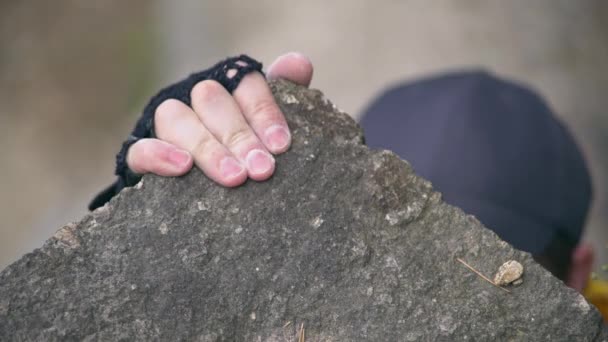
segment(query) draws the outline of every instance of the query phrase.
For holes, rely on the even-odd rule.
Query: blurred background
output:
[[[220,1],[120,0],[89,1],[63,0],[57,1],[0,0],[0,161],[0,269],[26,252],[41,245],[46,238],[65,223],[81,218],[92,195],[113,181],[114,156],[123,140],[128,136],[146,100],[162,86],[224,58],[244,51],[268,65],[276,56],[295,49],[310,57],[316,67],[312,87],[321,89],[339,108],[356,116],[375,95],[396,82],[446,70],[479,67],[524,82],[539,91],[576,136],[587,157],[594,180],[595,200],[585,239],[593,242],[600,257],[595,266],[599,276],[607,276],[599,267],[607,262],[608,220],[608,94],[608,2],[603,0],[429,1],[351,0],[323,1]]]

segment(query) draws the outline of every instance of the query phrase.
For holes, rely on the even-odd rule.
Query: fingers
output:
[[[296,52],[292,52],[278,57],[269,67],[267,73],[267,77],[270,79],[276,79],[281,78],[286,79],[303,86],[309,86],[313,75],[313,66],[310,60],[302,54]]]
[[[270,178],[275,170],[275,161],[272,155],[282,153],[288,150],[291,142],[291,137],[287,123],[277,104],[265,79],[260,73],[254,72],[245,76],[231,96],[218,82],[209,80],[198,83],[191,91],[191,108],[177,100],[167,100],[158,107],[155,113],[155,133],[160,140],[152,139],[143,139],[131,147],[127,159],[130,168],[136,173],[145,173],[150,172],[165,176],[177,176],[185,173],[195,164],[211,179],[222,185],[230,187],[241,185],[248,177],[260,181]],[[313,71],[311,62],[301,54],[291,53],[279,57],[268,69],[268,78],[284,78],[305,86],[310,83]]]
[[[247,167],[249,177],[255,180],[264,180],[269,178],[274,171],[275,163],[274,159],[254,131],[255,126],[244,117],[239,106],[228,92],[218,83],[214,81],[204,81],[197,84],[193,89],[191,94],[192,102],[192,107],[202,123],[233,155]],[[260,74],[249,74],[243,81],[251,76],[257,75],[261,78],[260,83],[250,85],[251,88],[268,87]],[[259,98],[258,101],[267,101],[267,98]],[[280,114],[281,123],[285,125],[284,120]],[[278,106],[272,101],[278,113]],[[241,83],[239,88],[246,85]],[[273,95],[269,94],[271,100]],[[246,87],[249,91],[253,90]]]
[[[194,163],[210,178],[219,184],[229,187],[237,186],[243,183],[247,178],[247,171],[239,160],[221,143],[216,139],[190,107],[177,100],[172,99],[164,102],[157,108],[155,115],[155,131],[159,139],[163,140],[189,152],[194,159]]]
[[[190,154],[186,151],[178,148],[166,142],[156,139],[141,139],[130,147],[127,156],[127,164],[132,171],[138,174],[152,173],[164,176],[179,176],[184,174],[190,170],[193,164],[193,160]]]

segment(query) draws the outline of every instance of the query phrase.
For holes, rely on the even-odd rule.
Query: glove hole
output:
[[[226,75],[228,79],[233,79],[236,75],[238,71],[237,69],[232,68],[228,70],[227,69]]]

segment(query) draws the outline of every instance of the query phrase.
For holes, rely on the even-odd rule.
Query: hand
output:
[[[158,139],[142,139],[131,146],[127,155],[127,164],[132,171],[139,174],[152,173],[162,176],[179,176],[188,172],[195,163],[209,178],[224,186],[233,187],[242,184],[248,177],[257,181],[267,180],[273,173],[276,165],[272,155],[287,151],[291,142],[291,136],[285,119],[274,99],[264,77],[259,73],[256,72],[246,75],[231,96],[220,84],[212,80],[199,82],[191,92],[192,108],[177,100],[166,100],[155,111],[155,133]],[[283,78],[308,87],[313,73],[313,66],[307,58],[297,53],[290,53],[279,57],[268,67],[267,79]]]

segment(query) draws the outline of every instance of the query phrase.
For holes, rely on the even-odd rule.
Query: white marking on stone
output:
[[[376,171],[382,167],[383,163],[383,160],[373,159],[373,170]]]
[[[388,256],[385,261],[385,263],[386,267],[390,268],[394,268],[399,269],[399,266],[395,258],[391,256]]]
[[[282,96],[282,98],[283,102],[287,104],[298,104],[300,103],[296,97],[294,95],[290,94],[286,94]]]
[[[163,222],[164,223],[161,223],[158,229],[162,235],[166,235],[168,233],[169,229],[168,225],[167,224]]]
[[[236,235],[237,234],[239,234],[243,231],[243,227],[242,226],[238,226],[235,230]]]
[[[256,320],[256,313],[254,312],[253,311],[250,315],[251,320]]]
[[[409,221],[413,212],[413,208],[412,207],[408,205],[405,210],[396,211],[392,211],[386,214],[385,218],[389,223],[392,227],[393,226],[403,221]]]
[[[586,299],[585,299],[583,295],[579,294],[577,297],[577,301],[575,302],[575,306],[578,308],[585,314],[590,311],[590,306]]]
[[[143,186],[143,177],[134,187],[135,189],[140,190]]]
[[[391,225],[396,225],[399,221],[397,216],[392,212],[386,214],[385,218],[389,223]]]
[[[312,227],[316,229],[320,227],[323,223],[324,221],[321,216],[319,216],[317,217],[311,221],[311,223]]]
[[[201,201],[199,201],[198,200],[197,205],[198,210],[203,211],[205,211],[209,209],[209,206],[205,203]]]

